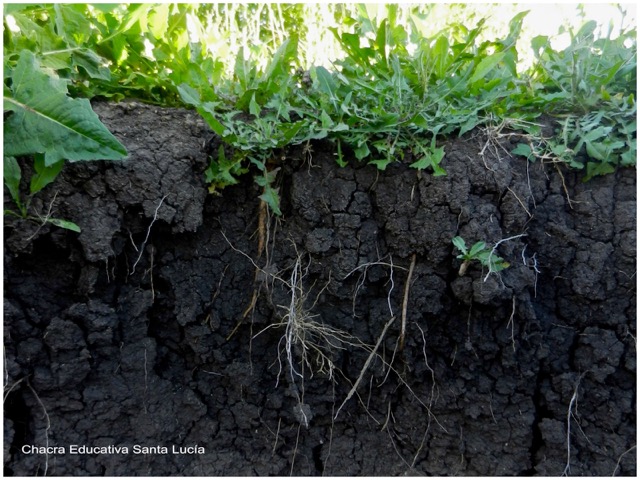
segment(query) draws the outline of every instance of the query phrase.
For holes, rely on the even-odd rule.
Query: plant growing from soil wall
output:
[[[510,264],[500,257],[493,254],[493,249],[487,247],[486,242],[480,241],[473,244],[468,250],[465,241],[461,236],[457,236],[452,239],[452,243],[461,253],[456,258],[463,260],[458,272],[460,276],[464,276],[469,266],[473,261],[477,261],[484,267],[488,268],[489,272],[499,272],[509,267]]]

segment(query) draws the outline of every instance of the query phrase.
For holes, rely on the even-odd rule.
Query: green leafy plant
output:
[[[502,35],[480,18],[471,27],[455,21],[440,31],[429,31],[431,6],[359,5],[318,6],[286,4],[11,4],[4,6],[4,87],[8,87],[25,50],[31,51],[42,69],[65,81],[72,96],[118,100],[129,97],[164,106],[184,105],[195,108],[228,148],[213,154],[204,178],[213,193],[237,182],[240,176],[252,171],[272,212],[280,212],[275,170],[280,166],[283,148],[325,138],[336,144],[336,162],[343,167],[349,156],[382,169],[399,160],[416,169],[445,175],[446,152],[441,140],[452,134],[463,135],[476,127],[489,128],[496,124],[525,125],[522,143],[512,153],[536,160],[562,162],[585,171],[585,179],[636,164],[636,29],[596,39],[595,22],[588,22],[572,35],[569,47],[555,51],[547,37],[536,36],[531,43],[536,62],[528,71],[520,70],[518,45],[526,12],[515,14]],[[556,134],[543,139],[540,128],[533,123],[544,112],[555,122]],[[310,52],[320,39],[323,46],[323,65],[312,65]]]
[[[56,179],[62,168],[64,160],[79,161],[103,159],[117,160],[126,157],[126,150],[99,120],[86,99],[72,99],[68,95],[66,82],[55,75],[46,73],[33,53],[23,49],[9,77],[5,79],[4,92],[4,181],[12,198],[18,207],[19,213],[10,210],[4,212],[26,218],[34,218],[28,214],[30,198]],[[30,180],[29,195],[26,201],[20,196],[21,169],[15,157],[34,155],[34,173]],[[80,230],[74,223],[47,217],[44,221],[76,231]]]
[[[484,267],[488,268],[490,272],[498,272],[509,267],[511,265],[500,257],[494,254],[494,249],[488,248],[486,242],[482,241],[477,242],[468,250],[465,240],[461,236],[456,236],[451,240],[455,247],[461,252],[456,258],[463,260],[458,272],[459,276],[463,276],[466,272],[469,266],[473,261],[477,261]]]
[[[538,142],[537,149],[524,144],[518,145],[513,153],[531,158],[551,158],[568,163],[571,167],[585,170],[585,182],[595,176],[611,173],[619,166],[635,166],[637,151],[637,132],[635,90],[637,66],[635,31],[624,32],[613,40],[610,31],[607,36],[596,39],[594,33],[597,27],[596,21],[588,21],[576,32],[569,31],[571,42],[564,50],[557,51],[552,48],[548,37],[538,36],[533,39],[532,46],[537,62],[530,73],[531,83],[535,88],[528,100],[520,99],[529,108],[544,108],[546,112],[559,118],[557,137]]]

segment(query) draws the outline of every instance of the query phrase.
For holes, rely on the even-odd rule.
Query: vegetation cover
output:
[[[462,135],[479,126],[498,133],[507,128],[521,140],[512,153],[533,160],[562,162],[584,171],[584,180],[636,164],[636,30],[595,38],[596,21],[589,21],[571,35],[571,43],[563,50],[554,50],[548,37],[536,36],[531,43],[536,62],[524,72],[518,71],[519,53],[516,47],[527,11],[515,15],[502,39],[479,40],[487,22],[483,19],[472,27],[455,22],[433,36],[424,33],[428,15],[423,8],[392,5],[374,11],[363,5],[334,5],[332,13],[336,26],[330,28],[341,54],[326,66],[305,64],[313,28],[303,21],[307,5],[87,4],[9,4],[4,6],[4,180],[23,217],[29,217],[28,202],[20,198],[21,172],[15,157],[34,155],[34,172],[29,191],[31,196],[56,178],[64,160],[122,159],[126,150],[99,122],[86,99],[136,99],[164,106],[189,106],[195,108],[230,149],[219,148],[204,175],[212,193],[237,182],[240,175],[252,171],[263,192],[261,198],[276,213],[280,213],[278,191],[273,185],[281,158],[277,151],[291,145],[304,145],[310,153],[312,140],[327,139],[335,143],[337,164],[344,165],[351,156],[384,170],[389,163],[403,159],[416,169],[444,175],[445,148],[438,141],[446,135]],[[247,31],[235,58],[230,60],[228,51],[239,24]],[[545,113],[556,125],[554,135],[543,136],[541,117]],[[227,32],[222,41],[214,37],[219,31]]]

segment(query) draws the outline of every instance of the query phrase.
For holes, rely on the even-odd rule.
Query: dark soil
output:
[[[208,195],[203,179],[210,135],[195,113],[129,104],[95,105],[95,111],[131,153],[128,161],[73,164],[32,203],[36,211],[52,213],[80,224],[82,234],[5,217],[4,285],[5,404],[4,463],[5,475],[562,475],[636,475],[636,177],[630,168],[582,184],[580,173],[510,157],[511,143],[492,142],[480,131],[446,142],[445,177],[434,177],[397,162],[381,173],[369,166],[336,167],[331,144],[316,143],[278,153],[284,160],[278,178],[284,216],[261,221],[260,189],[249,176],[220,196]],[[498,246],[497,253],[512,265],[498,276],[473,263],[462,277],[451,239],[458,234],[470,244],[483,239],[490,244],[525,233]],[[129,453],[70,454],[70,445],[129,447]],[[24,453],[23,445],[66,447],[65,454]],[[133,446],[166,446],[170,453],[133,453]],[[171,449],[198,445],[204,452],[173,454]]]

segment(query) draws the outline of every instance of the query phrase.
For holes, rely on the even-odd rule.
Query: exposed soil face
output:
[[[636,177],[632,169],[582,183],[578,174],[509,157],[510,144],[490,143],[481,131],[446,143],[445,178],[418,172],[399,162],[383,172],[355,164],[338,169],[330,145],[319,143],[281,153],[286,159],[278,176],[284,217],[262,220],[259,188],[248,178],[219,197],[207,194],[202,175],[207,163],[205,145],[210,135],[195,113],[130,104],[96,105],[94,110],[131,153],[126,163],[67,164],[60,178],[36,201],[44,213],[55,196],[54,216],[73,220],[83,228],[80,235],[53,227],[5,218],[5,438],[5,473],[11,475],[540,475],[591,475],[636,475],[636,373]],[[496,252],[512,265],[497,276],[473,264],[462,277],[451,239],[458,234],[470,244],[480,240],[500,244]],[[129,454],[71,454],[69,445],[129,447]],[[65,454],[24,454],[23,445],[66,447]],[[168,447],[168,454],[134,454],[133,445]],[[170,450],[197,446],[205,452],[175,454]]]

